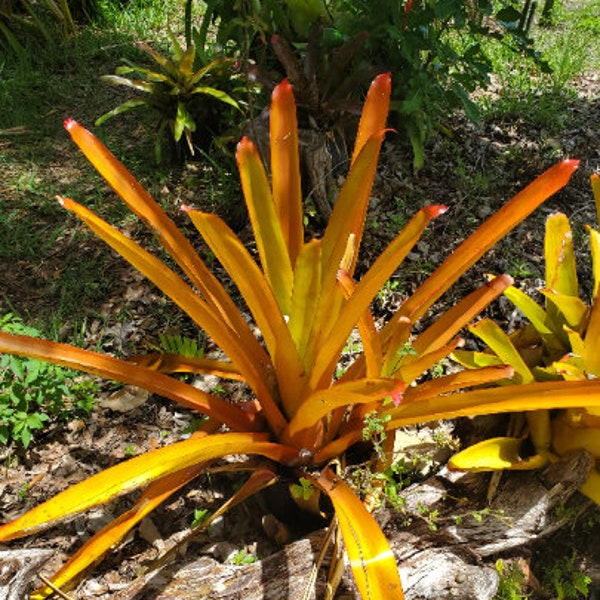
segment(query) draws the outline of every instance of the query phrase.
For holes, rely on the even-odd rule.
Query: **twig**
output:
[[[38,573],[38,578],[47,586],[51,588],[51,590],[65,600],[75,600],[70,596],[68,595],[53,584],[48,578],[43,575]]]

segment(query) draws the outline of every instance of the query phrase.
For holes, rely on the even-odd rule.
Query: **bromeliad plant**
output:
[[[176,145],[184,138],[191,155],[195,154],[193,136],[199,127],[206,130],[208,124],[214,128],[217,112],[213,110],[211,102],[215,100],[239,110],[239,103],[220,86],[230,88],[233,80],[231,65],[232,61],[225,58],[215,58],[198,67],[196,63],[196,48],[194,44],[189,45],[184,49],[173,34],[169,35],[173,50],[173,57],[169,58],[159,53],[143,42],[135,44],[153,59],[157,66],[156,70],[129,63],[117,68],[115,74],[102,76],[103,80],[109,83],[128,87],[143,93],[142,97],[127,100],[96,120],[96,125],[100,125],[108,119],[130,110],[142,108],[147,108],[158,114],[157,135],[155,145],[155,156],[158,163],[162,160],[161,146],[165,132],[169,130]]]
[[[372,299],[398,267],[430,221],[447,210],[442,205],[421,208],[357,283],[353,278],[389,105],[391,86],[388,73],[374,79],[366,99],[348,175],[322,238],[305,241],[298,160],[298,134],[292,86],[285,80],[273,93],[271,112],[271,182],[250,139],[243,138],[236,150],[242,185],[256,241],[259,263],[219,217],[184,206],[186,213],[237,286],[263,337],[260,342],[236,305],[172,221],[126,169],[91,133],[69,118],[64,124],[76,144],[138,217],[146,224],[180,268],[182,276],[82,205],[68,198],[58,198],[63,208],[72,212],[175,302],[226,353],[227,362],[163,353],[125,360],[53,342],[0,332],[0,351],[42,359],[143,388],[208,415],[208,426],[191,438],[122,462],[77,484],[0,528],[0,542],[32,534],[60,520],[138,488],[145,488],[132,508],[95,535],[51,578],[54,586],[66,589],[148,513],[219,458],[233,453],[265,458],[261,465],[248,460],[247,469],[255,471],[222,510],[278,479],[290,484],[298,501],[312,502],[302,490],[310,487],[330,498],[358,588],[364,599],[403,598],[398,569],[389,544],[364,503],[344,480],[343,455],[353,444],[363,441],[366,418],[377,414],[386,433],[407,424],[460,416],[555,407],[600,406],[600,384],[596,381],[549,382],[485,390],[467,388],[510,377],[514,369],[496,365],[421,382],[421,375],[461,344],[456,334],[513,281],[503,275],[475,290],[414,337],[411,328],[453,283],[516,224],[569,180],[578,162],[567,160],[548,170],[473,233],[416,291],[381,330],[376,330],[369,308]],[[177,378],[179,372],[208,372],[247,382],[255,399],[238,405],[203,392]],[[347,339],[356,327],[362,339],[363,354],[337,379],[336,368]],[[32,595],[39,600],[52,593],[46,585]],[[381,462],[386,460],[384,444]]]
[[[495,364],[509,364],[515,369],[515,376],[505,384],[541,381],[588,381],[600,378],[600,231],[589,227],[593,280],[592,299],[590,307],[581,299],[571,227],[565,214],[557,213],[547,218],[545,237],[546,288],[541,291],[545,299],[545,307],[538,305],[533,299],[517,288],[510,286],[502,293],[529,319],[529,323],[508,336],[492,321],[482,320],[469,329],[486,344],[486,352],[457,351],[454,356],[465,366],[478,368]],[[456,455],[450,462],[450,467],[470,470],[535,469],[571,450],[586,449],[597,462],[600,458],[600,409],[585,404],[563,411],[553,418],[546,410],[526,414],[527,429],[535,451],[531,456],[524,457],[524,435],[494,438],[479,443]],[[600,505],[600,471],[597,463],[580,490]],[[600,220],[600,178],[593,174],[592,182],[599,224]]]

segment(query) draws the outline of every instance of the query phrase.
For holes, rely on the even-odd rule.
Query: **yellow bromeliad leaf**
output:
[[[588,226],[587,228],[590,236],[590,249],[592,261],[593,285],[592,298],[597,298],[600,292],[600,232]]]
[[[298,451],[292,448],[267,441],[268,435],[260,433],[224,433],[200,437],[195,437],[155,450],[120,463],[68,488],[51,499],[34,508],[15,520],[0,527],[0,541],[6,541],[32,534],[62,519],[106,502],[118,495],[124,494],[144,486],[158,479],[205,461],[232,454],[258,454],[284,464],[292,464],[298,459]]]
[[[595,297],[590,312],[589,319],[586,330],[583,350],[580,354],[584,363],[586,372],[590,375],[596,377],[600,377],[600,297]]]
[[[546,222],[545,245],[546,287],[558,294],[579,297],[578,281],[571,229],[568,218],[563,213],[557,213],[548,217]]]
[[[514,369],[520,383],[530,383],[535,380],[532,373],[511,341],[508,335],[493,321],[489,319],[483,319],[468,328],[469,330],[483,341],[501,360],[505,364],[511,365]]]
[[[551,322],[546,311],[528,295],[514,286],[509,286],[503,293],[525,316],[531,323],[542,337],[560,336],[562,323],[555,323]]]
[[[529,296],[517,288],[511,286],[505,290],[504,294],[528,319],[543,342],[543,350],[542,354],[551,359],[560,357],[568,351],[568,337],[564,329],[564,320],[559,318],[555,311],[547,312]],[[511,335],[511,341],[520,352],[528,348],[528,344],[537,345],[537,340],[527,339],[530,332],[526,327]],[[542,355],[536,362],[541,362]]]
[[[203,392],[183,382],[148,368],[102,354],[51,341],[0,332],[0,352],[39,359],[123,383],[140,387],[212,417],[236,430],[254,430],[261,426],[255,417],[223,399]]]
[[[587,321],[588,311],[588,307],[579,297],[566,295],[558,293],[550,289],[540,290],[546,299],[548,312],[555,311],[551,319],[561,320],[566,325],[579,333],[582,333]]]
[[[329,496],[333,504],[343,538],[351,569],[361,597],[366,600],[400,600],[404,598],[396,561],[388,542],[375,520],[349,486],[337,478],[330,469],[326,467],[318,478],[312,478],[313,482]]]
[[[591,427],[600,428],[600,408],[596,407],[587,407],[585,408],[570,409],[562,413],[561,418],[565,418],[568,423],[578,427]]]
[[[290,261],[293,269],[303,244],[304,236],[302,198],[298,142],[298,135],[296,107],[291,85],[287,79],[275,87],[272,96],[270,115],[270,144],[272,189],[273,199],[283,235],[289,254]]]
[[[398,316],[406,316],[413,322],[422,317],[438,298],[486,252],[544,201],[563,187],[569,180],[580,163],[576,160],[564,160],[546,171],[513,198],[479,227],[467,240],[460,245],[399,309]]]
[[[548,457],[538,454],[528,457],[521,457],[523,440],[519,438],[501,437],[495,437],[473,445],[453,456],[449,461],[447,466],[451,470],[465,470],[477,472],[503,470],[533,470],[544,466],[548,461]]]
[[[577,427],[569,424],[568,419],[561,416],[553,420],[553,432],[552,441],[554,449],[561,455],[573,450],[583,449],[588,451],[593,457],[600,458],[600,427]]]
[[[503,361],[498,357],[490,353],[462,350],[455,350],[452,354],[452,358],[460,364],[468,369],[475,369],[497,365],[504,365]]]
[[[596,207],[597,221],[598,225],[600,225],[600,176],[594,173],[590,177],[591,184],[594,198]]]
[[[88,540],[69,559],[50,579],[53,585],[63,591],[71,590],[73,585],[82,572],[101,558],[105,553],[122,540],[132,528],[173,494],[198,476],[206,467],[205,462],[162,477],[149,485],[132,508],[109,523]],[[30,600],[42,600],[52,595],[53,591],[49,586],[43,586],[32,593]]]
[[[554,371],[567,381],[580,381],[588,378],[585,370],[585,366],[582,359],[574,357],[569,357],[569,358],[554,362],[551,366]]]
[[[239,142],[236,154],[242,187],[254,233],[262,267],[280,307],[280,311],[284,314],[289,315],[293,276],[291,261],[279,218],[273,199],[267,176],[260,157],[253,143],[248,138],[244,138]]]
[[[313,329],[321,292],[321,240],[314,239],[303,246],[295,265],[291,307],[288,324],[289,329],[305,369],[308,374],[313,364],[315,346],[310,342],[316,334]]]
[[[598,472],[597,467],[592,469],[586,481],[582,485],[579,490],[598,505],[600,505],[600,472]]]
[[[247,338],[252,335],[227,292],[202,261],[189,241],[159,205],[133,176],[95,136],[72,119],[65,119],[65,127],[85,156],[127,205],[142,221],[157,238],[165,249],[183,270],[207,302],[218,310],[222,318],[240,335]]]

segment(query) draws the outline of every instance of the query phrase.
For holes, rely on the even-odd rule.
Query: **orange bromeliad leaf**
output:
[[[112,188],[158,239],[165,249],[183,270],[204,298],[219,311],[221,317],[242,336],[247,338],[251,333],[243,319],[235,309],[235,305],[223,287],[216,278],[207,268],[190,243],[160,206],[131,174],[95,136],[72,119],[65,119],[65,127],[75,142],[89,161],[106,180]]]
[[[231,276],[244,298],[263,336],[273,362],[275,373],[278,379],[280,398],[284,409],[288,416],[292,415],[298,402],[298,395],[301,391],[304,369],[286,322],[271,288],[262,272],[242,243],[222,220],[215,215],[188,210],[190,218],[219,261]],[[285,428],[286,422],[278,407],[270,398],[260,398],[266,418],[277,432]]]
[[[383,73],[374,79],[369,89],[363,108],[354,147],[351,165],[353,164],[368,139],[382,131],[385,127],[389,111],[391,92],[391,77],[390,73]]]
[[[428,223],[434,218],[444,213],[445,206],[429,206],[419,211],[389,245],[363,277],[341,310],[336,320],[328,319],[328,326],[323,328],[323,339],[315,361],[315,367],[311,373],[311,389],[318,389],[327,378],[334,368],[338,360],[340,352],[353,328],[364,315],[376,294],[397,268],[418,241]]]
[[[436,396],[440,396],[449,392],[471,387],[479,386],[490,383],[510,378],[514,375],[514,370],[511,366],[503,365],[496,365],[470,370],[461,371],[420,383],[418,386],[409,386],[403,396],[403,404],[422,401],[429,397]]]
[[[444,313],[429,327],[414,340],[413,347],[418,354],[432,351],[449,341],[465,326],[480,313],[509,286],[514,282],[509,275],[502,275],[486,283],[460,301]]]
[[[435,349],[435,350],[422,355],[409,353],[403,356],[397,363],[392,366],[390,371],[385,374],[389,376],[394,376],[404,381],[407,385],[412,383],[421,375],[438,363],[447,357],[458,347],[464,345],[464,339],[457,337],[448,344]]]
[[[260,425],[252,415],[243,411],[238,407],[216,396],[205,393],[180,381],[145,367],[102,354],[55,342],[24,336],[0,332],[0,352],[35,358],[102,377],[108,379],[140,387],[210,416],[223,423],[227,424],[235,430],[250,431],[258,429]]]
[[[543,202],[566,184],[579,165],[578,160],[564,160],[546,171],[513,198],[479,227],[467,240],[460,245],[399,309],[398,314],[407,317],[413,321],[423,316],[437,299],[486,252]]]
[[[367,377],[378,377],[382,372],[383,356],[379,337],[373,316],[368,307],[359,318],[357,325],[359,332],[361,338],[366,365],[366,373]],[[345,270],[340,269],[338,273],[338,281],[343,289],[347,302],[352,297],[356,290],[356,285],[354,281]]]
[[[287,79],[275,87],[273,93],[270,114],[270,136],[271,170],[273,200],[285,242],[288,249],[291,265],[294,267],[304,241],[303,213],[298,141],[298,133],[295,101],[290,83]]]
[[[349,235],[354,235],[356,250],[360,247],[371,190],[375,174],[380,150],[385,132],[380,132],[371,136],[363,146],[351,169],[337,198],[323,237],[323,269],[322,274],[326,295],[335,284],[337,271],[346,250]],[[346,269],[353,275],[357,251],[352,262]]]
[[[0,526],[0,541],[6,541],[28,535],[48,526],[59,520],[106,502],[116,496],[132,491],[153,481],[205,461],[224,456],[238,453],[258,454],[284,464],[291,464],[297,460],[298,453],[295,449],[267,441],[268,435],[260,433],[224,433],[200,437],[195,437],[137,456],[98,473],[79,483],[72,486],[11,522]]]
[[[382,400],[387,397],[404,392],[404,383],[388,378],[366,378],[337,384],[329,388],[317,391],[305,399],[290,422],[288,428],[289,436],[292,438],[302,430],[310,428],[321,418],[335,409],[347,405],[368,403],[377,400]]]
[[[329,496],[333,504],[343,538],[351,568],[361,597],[366,600],[402,600],[404,597],[395,558],[388,542],[375,520],[349,486],[337,478],[330,469],[326,467],[318,477],[311,480]]]
[[[253,336],[247,339],[240,338],[200,296],[177,275],[162,262],[133,241],[81,205],[68,198],[59,198],[63,207],[73,212],[95,233],[167,295],[198,325],[212,337],[243,375],[250,386],[261,397],[268,398],[272,392],[267,385],[267,366],[270,362],[269,358],[262,347]]]
[[[129,357],[128,362],[148,368],[163,373],[197,373],[214,375],[223,378],[239,381],[243,381],[244,379],[237,369],[229,362],[197,357],[184,356],[177,354],[165,352],[155,352],[155,353],[135,355]]]
[[[102,557],[112,547],[119,543],[132,528],[173,494],[198,476],[206,467],[204,462],[170,474],[152,482],[140,497],[132,508],[109,523],[84,543],[52,577],[51,581],[54,586],[64,591],[72,588],[73,582],[83,571]],[[43,586],[31,594],[31,600],[42,600],[53,594],[51,587]]]
[[[392,418],[385,426],[389,430],[414,423],[442,419],[509,412],[536,411],[540,409],[573,408],[585,406],[600,407],[600,381],[594,380],[561,382],[559,386],[555,381],[506,386],[490,389],[474,390],[455,394],[430,397],[418,402],[410,402],[385,411]]]

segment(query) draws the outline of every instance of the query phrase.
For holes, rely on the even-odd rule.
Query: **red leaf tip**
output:
[[[272,93],[272,98],[274,99],[283,97],[288,96],[293,93],[293,87],[288,78],[285,78],[275,87]]]
[[[66,130],[69,131],[75,126],[77,125],[77,121],[69,117],[68,117],[66,118],[65,118],[63,123]]]
[[[423,209],[426,215],[429,219],[433,219],[443,214],[448,211],[448,206],[444,205],[429,205]]]
[[[406,387],[403,381],[398,381],[398,385],[395,387],[390,396],[395,407],[399,406],[402,403],[403,397]]]
[[[391,88],[391,72],[387,71],[376,76],[373,80],[371,84],[372,87],[376,86],[380,86],[384,88]]]

